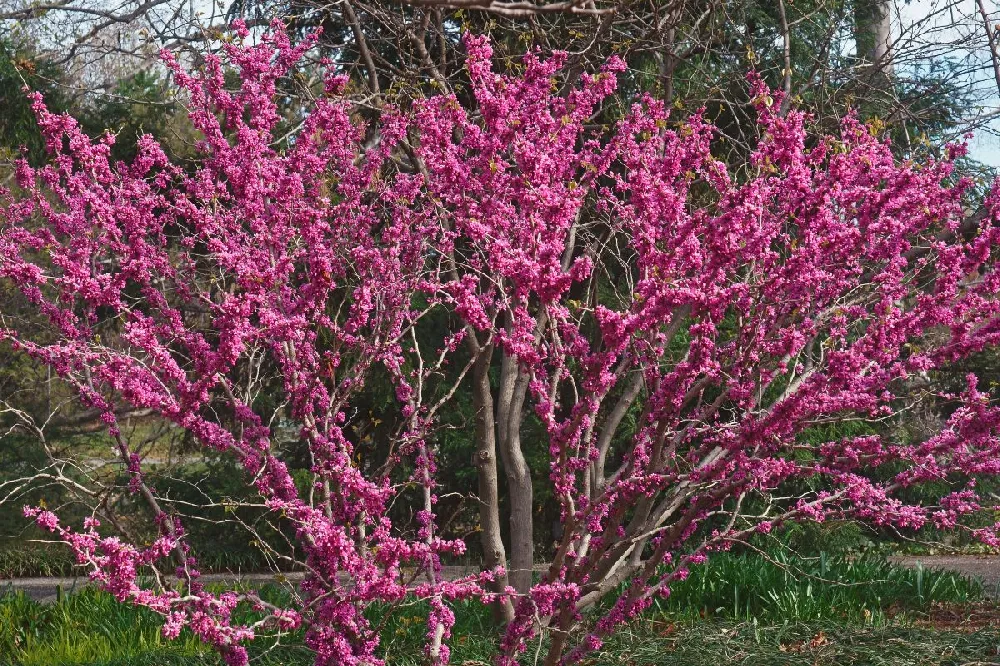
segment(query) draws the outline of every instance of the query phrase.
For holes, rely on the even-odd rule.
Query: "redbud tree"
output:
[[[849,116],[836,136],[809,136],[806,113],[782,110],[780,95],[750,78],[760,140],[738,169],[712,157],[716,131],[700,113],[675,121],[661,102],[642,96],[609,125],[598,122],[625,65],[616,59],[563,95],[556,92],[565,54],[527,55],[515,75],[494,72],[488,39],[465,36],[467,95],[431,95],[399,109],[384,103],[375,121],[363,121],[344,91],[349,81],[331,71],[320,94],[289,131],[277,87],[312,44],[292,45],[277,26],[255,46],[239,24],[233,40],[194,74],[165,56],[201,136],[196,164],[172,164],[155,140],[143,137],[131,163],[109,161],[113,135],[90,140],[71,117],[50,114],[37,94],[33,104],[52,159],[40,168],[21,161],[0,210],[0,278],[16,286],[47,326],[0,332],[16,348],[54,369],[102,419],[158,538],[147,544],[130,542],[94,513],[81,527],[37,506],[24,512],[68,545],[92,578],[119,600],[159,612],[168,638],[187,628],[235,664],[246,664],[248,640],[301,628],[320,665],[380,664],[378,628],[363,613],[371,604],[427,601],[426,657],[447,663],[455,600],[490,603],[505,622],[496,661],[511,666],[536,641],[549,665],[576,662],[716,552],[791,522],[854,519],[893,529],[964,529],[995,547],[997,529],[970,526],[968,515],[986,510],[975,480],[1000,472],[1000,416],[972,375],[962,391],[942,396],[957,406],[939,433],[917,442],[875,434],[816,441],[817,425],[896,419],[937,369],[994,346],[1000,336],[994,193],[973,209],[969,183],[956,177],[951,159],[901,164],[875,132]],[[201,583],[183,521],[152,485],[116,414],[124,403],[186,432],[200,446],[236,460],[264,509],[293,527],[286,558],[306,573],[289,605],[274,606],[250,591],[212,593]],[[456,579],[442,576],[442,561],[464,552],[465,542],[444,538],[436,508],[438,425],[459,392],[472,395],[483,573]],[[562,535],[537,583],[533,578],[533,480],[521,437],[530,418],[548,450],[547,482],[561,511]],[[391,382],[398,424],[378,465],[361,465],[349,428],[357,398],[373,381]],[[278,412],[308,447],[310,482],[298,485],[272,441]],[[278,376],[267,414],[254,379],[264,368]],[[393,522],[395,503],[411,503],[415,529]],[[241,605],[259,611],[250,625],[233,619]],[[509,501],[500,505],[499,454]]]

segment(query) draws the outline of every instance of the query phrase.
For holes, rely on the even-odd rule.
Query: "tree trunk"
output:
[[[501,536],[497,465],[496,460],[496,439],[493,398],[489,378],[489,371],[494,348],[490,345],[482,351],[473,369],[473,400],[475,415],[476,450],[474,456],[474,464],[477,470],[480,507],[480,537],[483,554],[483,565],[485,569],[494,569],[499,566],[506,566],[506,555]],[[503,599],[492,606],[494,620],[505,625],[513,619],[513,607],[509,599]],[[498,577],[492,589],[497,592],[504,590],[508,584],[508,576]]]
[[[866,69],[870,72],[872,85],[884,90],[888,87],[892,76],[891,29],[891,16],[892,2],[888,0],[855,0],[854,12],[855,24],[855,40],[858,59],[866,64]]]
[[[532,586],[533,546],[532,485],[530,472],[520,444],[520,432],[523,408],[528,382],[527,375],[520,370],[517,359],[504,352],[502,364],[497,409],[497,428],[500,451],[506,475],[510,508],[510,576],[511,584],[519,594],[527,594]]]

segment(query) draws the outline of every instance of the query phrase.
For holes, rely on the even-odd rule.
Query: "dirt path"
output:
[[[920,556],[892,556],[888,560],[909,567],[916,567],[918,563],[927,568],[950,570],[981,581],[984,586],[985,593],[995,599],[1000,597],[1000,556],[990,555],[922,555]]]

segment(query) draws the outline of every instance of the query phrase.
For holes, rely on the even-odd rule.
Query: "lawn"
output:
[[[664,666],[822,664],[889,664],[893,665],[999,663],[1000,624],[977,584],[954,574],[892,566],[875,556],[766,559],[750,554],[718,556],[622,631],[586,662],[592,665]],[[169,643],[160,636],[160,618],[151,612],[117,604],[105,593],[88,589],[64,596],[52,604],[40,604],[19,593],[0,596],[0,663],[4,666],[221,666],[222,660],[188,633]],[[391,666],[422,664],[421,641],[426,628],[420,603],[398,608],[372,608],[372,618],[384,619],[382,655]],[[481,666],[495,653],[495,636],[487,611],[469,603],[455,608],[458,619],[452,642],[453,663]],[[250,648],[256,664],[298,666],[312,663],[300,634],[285,636],[276,648],[272,637],[262,637]],[[279,602],[284,591],[270,586],[261,592]],[[523,663],[533,663],[533,649]]]

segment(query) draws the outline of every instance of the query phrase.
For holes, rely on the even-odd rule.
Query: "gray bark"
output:
[[[872,75],[873,82],[880,86],[887,86],[892,76],[892,57],[891,16],[892,4],[891,0],[855,0],[854,12],[855,22],[855,40],[858,59],[866,63]]]
[[[527,594],[532,586],[533,542],[532,486],[530,471],[521,448],[520,433],[523,408],[529,378],[519,367],[517,359],[504,352],[502,363],[497,405],[497,426],[498,442],[506,476],[510,506],[510,576],[511,584],[519,594]]]
[[[496,457],[496,438],[493,397],[489,377],[489,370],[494,348],[490,344],[479,356],[473,370],[473,399],[475,416],[476,450],[474,456],[474,464],[477,470],[480,507],[480,538],[483,551],[483,565],[486,570],[506,565],[506,555],[501,536],[497,462]],[[494,620],[505,625],[513,619],[513,607],[509,599],[504,599],[493,606]],[[492,587],[494,591],[502,591],[508,584],[508,576],[501,576]]]

